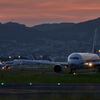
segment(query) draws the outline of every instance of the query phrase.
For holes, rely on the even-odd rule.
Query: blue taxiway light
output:
[[[2,86],[6,84],[2,82],[1,84]]]
[[[32,82],[30,82],[29,85],[32,86]]]
[[[62,83],[57,83],[58,86],[62,85],[60,84]]]

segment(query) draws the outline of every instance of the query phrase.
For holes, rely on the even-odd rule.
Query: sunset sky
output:
[[[100,17],[100,0],[0,0],[0,22],[5,23],[10,21],[17,22],[24,24],[28,25],[26,26],[31,26],[39,24],[47,23],[51,23],[68,22],[78,22],[87,20],[92,19],[96,19],[94,18]]]

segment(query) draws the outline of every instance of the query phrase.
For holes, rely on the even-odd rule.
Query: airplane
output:
[[[5,62],[0,64],[0,66],[5,66],[10,69],[9,66],[13,65],[17,65],[30,64],[47,64],[54,65],[54,71],[57,72],[57,73],[62,71],[62,66],[66,66],[70,68],[70,73],[76,73],[76,70],[79,69],[95,68],[97,68],[99,72],[100,70],[100,57],[96,54],[95,53],[96,40],[94,39],[96,39],[96,35],[97,29],[95,31],[93,43],[92,53],[78,53],[80,52],[76,53],[73,53],[68,56],[68,60],[65,62],[56,62],[45,60],[28,60],[22,59],[11,61]],[[3,67],[2,67],[3,69],[5,68]]]
[[[58,65],[56,66],[61,65],[66,65],[68,63],[66,62],[55,62],[47,60],[30,60],[26,59],[28,60],[24,59],[16,59],[18,60],[8,61],[2,62],[0,63],[1,69],[4,69],[2,70],[7,69],[8,69],[10,65],[11,66],[23,65],[27,65],[38,64],[49,64],[52,65],[50,64],[54,65]],[[56,72],[56,71],[55,70],[55,72]]]

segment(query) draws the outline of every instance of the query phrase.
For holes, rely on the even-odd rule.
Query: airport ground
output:
[[[93,69],[79,70],[76,75],[70,74],[69,73],[69,69],[65,69],[60,73],[55,73],[53,70],[53,66],[49,67],[51,66],[43,65],[38,65],[38,69],[36,64],[35,66],[33,66],[37,68],[26,68],[29,67],[31,66],[26,66],[24,65],[23,67],[21,66],[18,67],[10,70],[0,70],[0,100],[35,100],[33,99],[40,100],[99,100],[100,98],[100,73],[96,72],[97,71]],[[24,66],[25,68],[23,68]]]
[[[1,82],[10,83],[8,82],[12,83],[16,83],[17,81],[17,83],[21,82],[19,83],[25,82],[40,83],[59,83],[57,82],[64,83],[99,83],[100,81],[100,74],[98,71],[97,73],[95,69],[90,69],[78,70],[76,74],[75,75],[71,74],[69,74],[69,69],[67,68],[68,69],[63,69],[63,71],[59,73],[55,73],[53,70],[53,66],[43,65],[42,66],[40,65],[34,65],[35,68],[26,68],[31,66],[29,66],[23,65],[23,67],[21,66],[19,66],[10,70],[0,70],[0,82],[3,83]],[[38,66],[38,68],[36,67]]]

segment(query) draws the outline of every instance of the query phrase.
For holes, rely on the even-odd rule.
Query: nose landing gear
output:
[[[76,69],[75,65],[71,65],[70,68],[70,72],[68,73],[73,74],[74,73],[75,74],[76,73]]]

